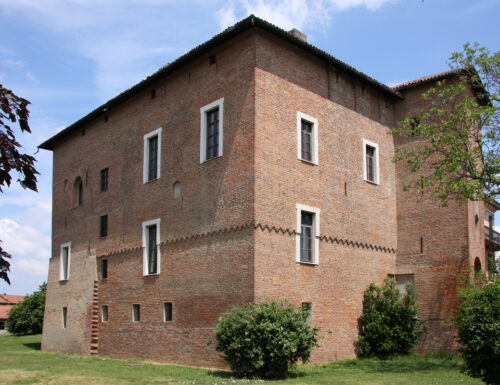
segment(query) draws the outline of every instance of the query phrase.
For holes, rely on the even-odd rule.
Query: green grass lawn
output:
[[[307,365],[301,366],[294,372],[292,377],[285,380],[273,381],[251,381],[244,379],[236,379],[226,372],[185,367],[155,364],[137,361],[118,360],[100,357],[85,357],[56,353],[45,353],[40,351],[41,335],[20,337],[10,336],[0,336],[0,384],[62,384],[66,385],[91,384],[176,384],[183,385],[206,384],[248,384],[252,383],[279,384],[384,384],[388,385],[405,384],[434,385],[443,384],[483,384],[480,380],[474,379],[461,373],[459,359],[455,356],[443,355],[429,355],[424,357],[415,355],[398,357],[390,360],[366,359],[341,361],[320,366]],[[142,364],[142,366],[124,366],[131,363]]]

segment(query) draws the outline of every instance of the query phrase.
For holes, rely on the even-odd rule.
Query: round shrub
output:
[[[407,293],[402,296],[396,287],[394,279],[388,277],[380,288],[372,282],[364,293],[363,312],[359,320],[360,335],[356,343],[357,352],[360,357],[376,356],[382,358],[398,354],[407,354],[416,345],[419,334],[427,330],[424,321],[418,321],[418,310],[413,297],[413,286],[408,283],[406,287]]]
[[[272,301],[258,304],[251,303],[240,306],[235,306],[229,311],[223,314],[216,328],[215,333],[217,343],[216,350],[223,353],[226,360],[235,374],[239,376],[267,378],[285,377],[289,369],[295,365],[300,358],[304,362],[309,360],[313,347],[317,346],[319,328],[311,326],[306,320],[307,314],[301,310],[295,310],[294,305],[289,303]]]
[[[463,300],[462,304],[456,309],[454,320],[458,333],[458,341],[462,346],[460,351],[464,359],[466,373],[475,377],[479,377],[488,384],[500,384],[500,280],[496,279],[493,283],[480,282],[463,288],[459,293]]]
[[[32,295],[26,296],[23,301],[20,302],[13,306],[9,313],[9,317],[6,326],[9,333],[17,335],[25,335],[38,334],[42,332],[42,328],[44,315],[45,297],[46,297],[45,288],[45,284],[40,286],[39,291],[35,291]]]

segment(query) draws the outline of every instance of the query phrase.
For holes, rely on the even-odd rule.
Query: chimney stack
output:
[[[300,31],[295,28],[291,29],[293,30],[288,31],[288,33],[297,38],[305,42],[307,42],[307,35],[306,35]]]

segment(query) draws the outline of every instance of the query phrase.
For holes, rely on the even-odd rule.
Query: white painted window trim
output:
[[[219,157],[223,155],[223,137],[224,97],[223,97],[211,103],[200,108],[200,164],[207,161],[206,147],[207,133],[207,113],[214,109],[219,108],[219,123],[218,146],[218,153],[215,157]]]
[[[380,180],[379,169],[380,171],[379,162],[379,145],[366,139],[363,139],[363,177],[366,182],[378,185],[380,184]],[[368,146],[373,147],[375,150],[375,181],[371,181],[367,179],[367,175],[366,152],[366,147]]]
[[[173,301],[165,301],[167,302],[163,302],[163,322],[166,323],[172,323],[174,318],[174,310]],[[171,305],[171,313],[172,319],[168,321],[166,319],[166,310],[165,305],[168,303],[172,304]]]
[[[71,251],[71,242],[68,242],[60,245],[60,268],[59,281],[64,281],[69,280],[70,276],[70,271]],[[64,247],[65,248],[69,249],[68,250],[67,274],[65,279],[64,277],[63,270],[63,251]]]
[[[142,222],[142,236],[143,258],[143,276],[156,275],[160,274],[161,259],[160,246],[160,226],[161,218],[157,218],[149,221]],[[148,274],[147,269],[148,265],[147,264],[147,257],[148,247],[147,243],[148,239],[147,234],[147,228],[152,225],[156,225],[156,229],[157,235],[156,233],[157,251],[157,273],[153,274]]]
[[[296,227],[296,263],[319,265],[319,247],[320,225],[320,217],[321,209],[301,204],[296,204],[296,220],[297,218]],[[314,240],[313,245],[313,262],[305,262],[300,260],[300,247],[301,225],[301,212],[306,212],[314,214],[313,221],[313,236]]]
[[[318,165],[318,119],[314,118],[299,111],[297,111],[297,158],[302,161]],[[312,160],[310,161],[302,159],[302,142],[301,138],[302,124],[302,119],[312,124],[312,138],[311,142],[312,148],[311,150]]]
[[[158,138],[158,143],[157,166],[157,177],[155,180],[160,178],[161,174],[161,135],[162,129],[161,127],[148,133],[144,135],[144,141],[143,164],[143,184],[149,182],[148,178],[149,164],[149,149],[148,147],[149,139],[155,136],[159,137]]]

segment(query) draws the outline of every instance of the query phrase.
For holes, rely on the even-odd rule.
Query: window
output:
[[[408,282],[409,283],[414,287],[414,274],[389,274],[389,278],[390,277],[394,278],[396,283],[396,287],[399,291],[400,295],[404,295],[407,294],[407,290],[406,286]]]
[[[173,317],[172,316],[172,302],[165,302],[164,305],[164,322],[171,322]]]
[[[109,170],[110,169],[106,168],[102,170],[101,171],[101,191],[106,191],[108,190],[109,176]]]
[[[319,263],[319,251],[320,209],[308,206],[296,204],[297,216],[296,245],[296,261],[300,263],[317,264]]]
[[[318,165],[318,120],[303,113],[297,111],[297,155],[298,159]]]
[[[67,307],[63,307],[62,310],[62,327],[65,329],[67,326]]]
[[[107,322],[108,320],[108,307],[107,305],[103,305],[101,308],[102,323],[103,322]]]
[[[107,259],[103,259],[101,262],[101,269],[102,279],[107,279],[108,275],[108,263]]]
[[[106,215],[102,215],[104,216],[100,216],[100,237],[106,237],[108,232],[108,216]]]
[[[223,111],[224,97],[201,108],[200,109],[201,118],[200,137],[200,163],[202,163],[213,158],[218,157],[223,155]]]
[[[308,302],[303,302],[301,306],[302,307],[302,311],[306,314],[306,322],[310,324],[312,323],[312,303]]]
[[[140,322],[140,305],[138,304],[133,304],[132,307],[133,322]]]
[[[143,275],[147,275],[158,274],[160,271],[160,218],[154,220],[143,222]]]
[[[70,279],[69,278],[70,264],[71,244],[70,242],[61,245],[60,260],[60,278],[59,278],[61,281]]]
[[[175,182],[173,185],[173,193],[174,199],[177,199],[181,197],[181,186],[180,182]]]
[[[370,183],[379,184],[379,160],[378,145],[363,138],[363,145],[364,167],[364,179]]]
[[[78,176],[75,180],[73,187],[73,205],[74,207],[78,207],[82,205],[83,197],[83,188],[82,179]]]
[[[162,130],[161,127],[145,135],[144,136],[144,144],[143,179],[143,184],[153,180],[160,178],[160,174],[161,144],[161,132]]]

